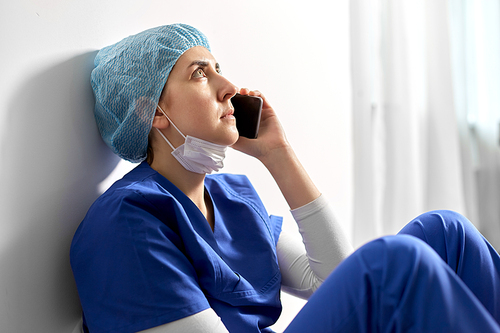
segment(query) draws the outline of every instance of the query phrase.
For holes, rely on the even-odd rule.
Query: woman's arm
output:
[[[294,245],[293,239],[284,235],[280,238],[278,246],[278,256],[280,260],[280,268],[284,277],[284,283],[297,291],[298,296],[307,297],[316,289],[338,264],[342,260],[352,252],[352,248],[326,199],[322,197],[319,191],[301,164],[287,140],[284,132],[274,111],[265,98],[260,92],[243,89],[239,93],[262,97],[263,103],[261,122],[258,139],[251,140],[241,137],[233,147],[260,160],[267,168],[275,180],[288,204],[297,223],[305,245],[306,252],[303,251],[303,247]]]
[[[278,258],[284,290],[296,296],[307,299],[322,283],[341,261],[351,254],[353,249],[336,218],[325,196],[321,196],[309,204],[291,211],[298,225],[305,247],[300,244],[300,240],[284,232],[280,236],[277,247]]]
[[[319,197],[320,193],[301,164],[287,140],[283,129],[274,111],[265,98],[259,91],[250,91],[247,89],[241,89],[239,94],[257,96],[263,98],[263,106],[259,134],[257,139],[249,139],[242,137],[232,146],[234,148],[259,159],[267,168],[275,180],[291,209],[295,209],[308,203]]]

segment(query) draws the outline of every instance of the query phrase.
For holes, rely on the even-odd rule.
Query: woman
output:
[[[499,331],[500,257],[466,219],[456,213],[444,211],[425,214],[408,224],[399,235],[376,240],[353,252],[327,202],[308,176],[288,143],[274,111],[260,92],[237,88],[223,76],[204,35],[190,26],[177,24],[147,30],[100,51],[95,60],[92,83],[96,98],[96,120],[104,140],[119,157],[141,164],[116,183],[94,203],[75,234],[71,249],[71,262],[83,309],[84,329],[91,332],[270,332],[281,311],[280,287],[309,301],[285,332],[389,331]],[[247,177],[227,174],[206,175],[221,168],[225,150],[230,146],[259,159],[271,173],[288,203],[301,232],[306,252],[289,237],[281,233],[281,217],[269,216]],[[264,98],[263,111],[258,139],[252,140],[238,136],[230,98],[239,93]]]

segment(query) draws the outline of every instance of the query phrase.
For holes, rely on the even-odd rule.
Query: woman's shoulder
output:
[[[105,219],[108,221],[117,220],[122,220],[122,216],[126,215],[128,216],[132,213],[142,214],[141,212],[148,212],[147,216],[156,216],[161,215],[161,211],[165,211],[169,205],[167,204],[174,198],[170,190],[155,177],[156,172],[146,172],[136,169],[134,169],[122,178],[118,180],[96,199],[90,207],[84,220],[100,220]]]
[[[135,230],[133,234],[139,234],[146,230],[158,228],[158,226],[162,226],[167,219],[175,204],[172,195],[166,190],[151,176],[143,173],[136,173],[133,171],[116,182],[93,202],[79,226],[75,234],[75,239],[93,239],[98,235],[108,236],[112,235],[115,238],[127,231]]]
[[[170,195],[169,191],[165,189],[169,187],[162,183],[168,180],[160,176],[157,172],[144,163],[140,164],[110,186],[96,201],[96,203],[109,201],[110,199],[119,200],[126,198],[133,200],[143,200],[151,196],[158,195]]]

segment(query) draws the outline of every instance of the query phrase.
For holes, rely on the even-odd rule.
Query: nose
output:
[[[221,102],[223,102],[230,99],[239,91],[238,87],[237,87],[229,81],[229,80],[222,76],[219,76],[221,82],[218,93],[218,97]]]

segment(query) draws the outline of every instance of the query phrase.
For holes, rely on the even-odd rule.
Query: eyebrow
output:
[[[207,67],[211,64],[210,63],[209,61],[201,60],[196,60],[192,62],[188,67],[189,68],[196,65],[196,66],[203,67]],[[215,68],[220,68],[220,67],[219,63],[216,63],[215,66]]]
[[[190,67],[197,65],[202,67],[206,67],[209,66],[209,62],[208,61],[200,60],[196,60],[192,62],[189,66]]]

